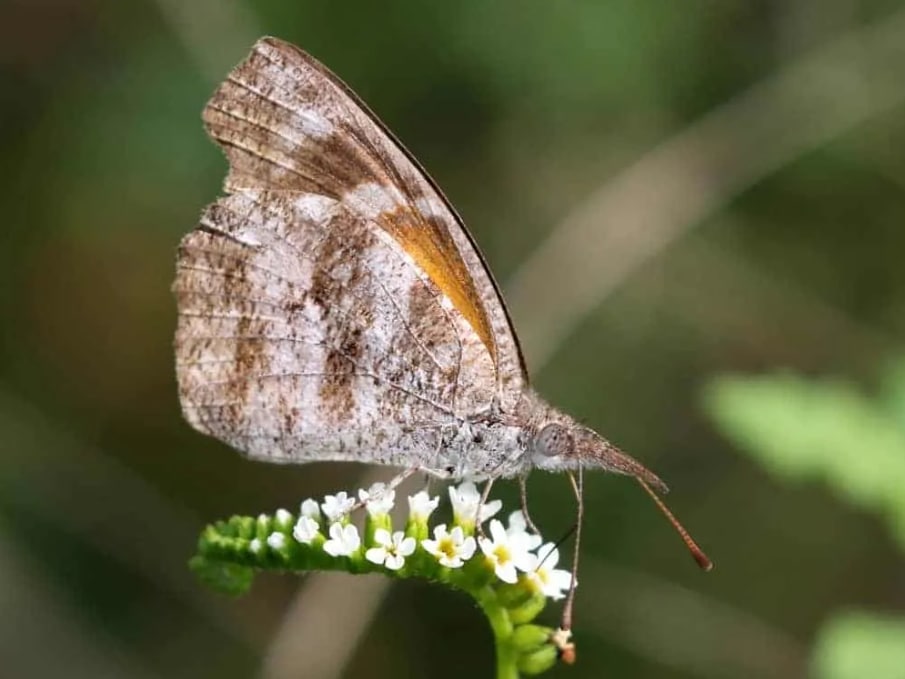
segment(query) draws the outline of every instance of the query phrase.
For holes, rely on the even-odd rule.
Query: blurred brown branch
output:
[[[132,679],[162,679],[163,675],[157,673],[111,635],[96,627],[87,628],[80,610],[60,595],[59,586],[44,575],[43,565],[24,550],[18,549],[14,540],[8,540],[0,523],[0,536],[4,543],[0,556],[0,610],[14,614],[0,617],[0,646],[5,676],[57,676],[61,667],[68,667],[67,676],[77,679],[84,677],[128,677]],[[53,653],[37,652],[47,647],[47,639],[53,639]]]
[[[876,328],[860,322],[793,282],[772,276],[737,253],[700,239],[688,239],[671,257],[668,267],[685,285],[667,286],[655,293],[662,295],[661,304],[676,309],[677,313],[711,332],[715,343],[730,336],[737,343],[749,343],[751,352],[779,363],[788,363],[790,358],[775,352],[806,349],[808,356],[796,356],[796,366],[809,359],[826,362],[826,351],[865,361],[869,370],[874,366],[877,357],[890,355],[899,347],[896,338]],[[761,309],[770,309],[774,322],[764,328]],[[829,336],[834,340],[830,345],[825,341]],[[711,281],[720,281],[715,287]]]
[[[221,630],[238,643],[253,648],[261,646],[261,636],[236,617],[226,614],[226,603],[200,588],[186,567],[186,547],[195,544],[197,528],[203,525],[202,521],[161,494],[140,477],[119,463],[112,455],[78,441],[35,408],[0,386],[0,428],[8,445],[0,462],[0,489],[6,499],[20,498],[34,512],[63,532],[77,537],[79,541],[121,564],[128,572],[139,574],[194,610],[210,625]],[[136,526],[148,527],[137,540]]]
[[[898,11],[885,20],[852,31],[783,67],[779,72],[722,105],[609,180],[554,228],[544,243],[523,263],[508,285],[508,297],[530,365],[543,365],[582,319],[602,302],[613,290],[690,229],[729,203],[732,198],[776,170],[871,118],[905,101],[905,12]]]

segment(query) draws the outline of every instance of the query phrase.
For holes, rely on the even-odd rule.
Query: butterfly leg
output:
[[[396,488],[404,481],[417,472],[422,471],[422,467],[412,467],[404,470],[391,479],[387,484],[386,490],[388,491],[397,489]]]
[[[430,494],[432,485],[434,478],[431,474],[427,472],[422,470],[423,487],[424,491]]]
[[[485,537],[480,519],[480,514],[483,507],[487,502],[491,490],[495,480],[495,477],[489,477],[485,483],[476,512],[475,521],[475,526],[476,534],[480,537]]]
[[[387,482],[384,485],[383,493],[390,492],[394,490],[402,483],[411,476],[416,473],[424,470],[420,467],[411,467],[403,470]],[[359,499],[351,508],[350,513],[355,512],[364,507],[365,502]]]
[[[521,509],[527,526],[533,533],[540,535],[540,531],[532,519],[528,511],[527,492],[527,475],[521,475],[519,478],[519,485]]]

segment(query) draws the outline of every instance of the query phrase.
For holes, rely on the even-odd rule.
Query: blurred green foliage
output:
[[[905,618],[854,612],[836,614],[825,626],[817,638],[813,661],[814,675],[823,679],[860,679],[866,677],[881,679],[896,679],[903,676],[905,665]]]
[[[806,379],[789,373],[756,377],[725,376],[712,380],[705,392],[705,409],[723,433],[777,476],[790,481],[821,480],[843,500],[885,518],[905,555],[905,360],[898,360],[885,371],[880,394],[870,398],[853,385],[839,381]],[[817,638],[813,658],[814,672],[823,679],[898,679],[905,675],[905,618],[852,612],[833,615],[824,625]]]
[[[789,373],[752,378],[723,376],[711,382],[706,392],[705,403],[708,412],[726,435],[776,475],[791,480],[823,480],[844,500],[877,513],[887,520],[894,535],[905,549],[905,362],[899,362],[888,371],[881,394],[873,398],[864,395],[851,383],[829,380],[809,380]]]
[[[901,517],[891,480],[901,474],[901,460],[891,456],[905,409],[902,380],[889,378],[872,398],[844,385],[866,383],[905,337],[905,76],[905,0],[573,0],[344,1],[292,0],[7,0],[0,2],[0,586],[0,654],[3,676],[177,679],[279,677],[269,663],[281,648],[336,662],[335,676],[456,678],[492,663],[490,640],[468,601],[405,582],[365,613],[342,598],[363,584],[353,578],[309,585],[292,578],[260,578],[239,602],[210,595],[184,567],[201,527],[220,515],[255,512],[359,485],[362,469],[349,465],[276,466],[252,463],[190,429],[180,417],[173,375],[171,283],[176,245],[220,189],[226,162],[201,129],[200,111],[214,87],[260,35],[273,34],[301,45],[343,77],[420,159],[460,210],[510,300],[519,296],[513,273],[596,194],[620,195],[618,216],[594,220],[591,241],[608,245],[592,262],[560,261],[543,274],[549,291],[567,301],[581,283],[629,262],[627,275],[567,335],[546,365],[527,355],[536,388],[654,469],[673,489],[668,503],[717,562],[713,574],[698,574],[645,496],[626,480],[601,474],[586,478],[586,525],[575,628],[579,662],[550,676],[678,679],[804,676],[813,639],[835,610],[903,610]],[[840,374],[846,381],[814,396],[813,383],[784,377],[790,406],[769,397],[757,408],[771,420],[739,424],[747,440],[790,439],[757,457],[732,455],[691,398],[708,376],[769,370],[788,365],[794,374]],[[720,112],[741,116],[629,195],[619,194],[625,172]],[[530,480],[532,513],[546,534],[565,532],[575,514],[564,479],[537,473]],[[703,219],[682,220],[688,205],[776,143],[798,149],[716,202]],[[668,243],[651,236],[644,209],[689,174],[697,180],[665,213],[679,221]],[[819,67],[764,108],[745,109],[749,89],[795,69],[805,59]],[[848,411],[811,447],[790,410]],[[797,143],[843,110],[862,114],[812,145]],[[552,325],[527,301],[512,310],[518,329]],[[331,631],[367,619],[360,638],[337,650]],[[826,484],[785,484],[786,473],[763,474],[762,456],[773,469],[824,480]],[[647,259],[625,257],[626,241],[657,245]],[[840,42],[848,48],[828,64],[821,54]],[[842,449],[836,462],[813,460],[821,451]],[[876,31],[886,31],[888,49],[876,51]],[[791,447],[802,459],[777,457]]]

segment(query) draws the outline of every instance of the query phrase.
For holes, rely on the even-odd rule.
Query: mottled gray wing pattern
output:
[[[372,461],[408,466],[433,464],[454,419],[486,410],[494,400],[513,404],[525,381],[515,337],[494,284],[459,221],[429,179],[337,79],[303,52],[273,39],[263,39],[217,91],[203,114],[209,134],[225,148],[230,164],[226,196],[207,208],[197,229],[183,238],[174,285],[180,314],[176,336],[177,372],[183,409],[190,423],[256,458],[298,462],[316,459],[360,460],[364,450]]]

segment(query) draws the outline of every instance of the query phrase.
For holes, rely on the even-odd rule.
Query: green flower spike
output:
[[[256,571],[275,570],[303,573],[314,571],[344,571],[355,574],[378,573],[397,578],[420,577],[470,593],[484,612],[492,628],[496,646],[498,679],[516,679],[522,675],[537,675],[551,668],[559,658],[568,663],[575,659],[569,632],[532,624],[549,599],[561,599],[571,584],[571,573],[556,568],[559,556],[554,546],[529,533],[521,511],[510,515],[507,529],[500,520],[490,519],[488,536],[475,537],[475,516],[482,524],[498,512],[502,504],[497,500],[481,506],[478,490],[470,481],[449,489],[453,512],[453,524],[440,523],[431,529],[428,521],[440,501],[422,491],[408,498],[409,514],[404,530],[394,530],[390,516],[396,493],[379,483],[357,494],[367,513],[362,534],[349,517],[357,502],[345,492],[327,496],[320,504],[310,498],[301,503],[297,516],[282,508],[272,516],[235,517],[207,526],[200,535],[197,554],[189,564],[202,581],[218,590],[235,596],[249,589]]]

